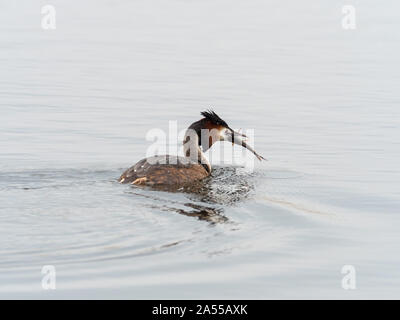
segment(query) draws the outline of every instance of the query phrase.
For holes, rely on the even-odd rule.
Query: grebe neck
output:
[[[205,156],[200,147],[199,137],[196,131],[190,128],[188,128],[185,134],[183,145],[184,156],[187,158],[200,164],[206,169],[208,173],[211,173],[211,165],[208,160]]]

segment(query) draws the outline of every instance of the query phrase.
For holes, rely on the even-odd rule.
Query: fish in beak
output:
[[[239,145],[247,149],[255,155],[259,161],[263,160],[267,160],[265,158],[260,155],[252,148],[245,142],[247,140],[247,136],[244,134],[235,131],[229,127],[227,127],[223,134],[221,136],[221,140],[226,141],[232,142],[232,145],[235,144]]]
[[[251,152],[260,160],[267,160],[260,155],[245,142],[247,137],[243,134],[235,131],[222,119],[212,110],[202,111],[201,114],[205,118],[199,121],[204,122],[202,128],[207,129],[207,134],[213,137],[209,140],[208,138],[204,139],[205,143],[203,151],[207,150],[215,141],[228,141],[234,144],[240,145],[247,149]],[[214,129],[218,130],[216,133],[214,130]],[[214,136],[212,133],[215,132]],[[204,146],[202,142],[202,147]],[[196,124],[200,122],[194,123]],[[201,141],[203,142],[202,138]]]

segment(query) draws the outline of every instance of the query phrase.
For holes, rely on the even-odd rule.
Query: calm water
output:
[[[398,1],[352,1],[357,13],[357,29],[342,29],[342,4],[331,1],[178,1],[51,1],[57,12],[57,30],[42,30],[40,10],[45,1],[8,1],[0,3],[0,297],[57,298],[400,298],[400,169],[400,106],[399,89],[400,29]],[[254,148],[269,160],[258,164],[252,173],[237,165],[216,163],[212,178],[206,181],[201,192],[195,193],[157,191],[117,184],[116,180],[124,169],[144,157],[151,142],[146,140],[147,131],[156,127],[168,132],[169,121],[176,120],[180,131],[199,118],[199,112],[211,106],[234,128],[255,129]],[[57,290],[43,290],[41,269],[45,264],[56,267]],[[343,290],[341,268],[350,264],[356,269],[356,290]]]

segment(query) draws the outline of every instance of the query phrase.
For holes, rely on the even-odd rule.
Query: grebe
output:
[[[129,183],[137,185],[185,185],[203,179],[211,174],[211,165],[203,153],[209,149],[216,141],[228,141],[242,146],[250,151],[260,160],[265,159],[249,146],[245,142],[246,136],[230,128],[227,123],[223,120],[212,110],[201,112],[201,114],[204,118],[191,124],[185,133],[183,144],[184,144],[184,157],[168,155],[158,155],[141,160],[124,172],[119,179],[119,183]]]

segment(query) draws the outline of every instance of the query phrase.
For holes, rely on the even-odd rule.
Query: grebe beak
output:
[[[231,136],[231,139],[227,141],[232,141],[232,145],[234,145],[235,141],[234,142],[235,138],[233,137],[237,136],[242,137],[242,141],[246,141],[247,140],[247,136],[246,135],[239,132],[234,131],[234,130],[229,127],[227,127],[227,131],[228,130],[230,131],[229,135]]]
[[[232,129],[228,127],[223,136],[223,140],[226,141],[232,142],[232,146],[234,144],[240,145],[243,147],[247,149],[255,155],[259,161],[263,160],[267,160],[265,158],[260,155],[252,148],[245,142],[247,140],[247,136],[244,134],[237,132]]]

